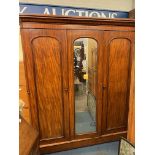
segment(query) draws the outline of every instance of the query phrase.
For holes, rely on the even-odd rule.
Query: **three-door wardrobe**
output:
[[[134,19],[106,19],[96,18],[74,17],[53,16],[41,15],[20,15],[20,29],[22,41],[22,45],[24,54],[24,62],[27,85],[27,91],[29,98],[31,119],[31,123],[39,132],[39,145],[41,153],[48,153],[96,144],[118,140],[122,137],[126,137],[128,132],[128,117],[130,100],[131,76],[131,70],[134,58]]]

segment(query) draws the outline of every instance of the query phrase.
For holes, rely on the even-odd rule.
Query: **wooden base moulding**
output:
[[[90,138],[86,138],[75,140],[62,142],[49,144],[44,145],[40,145],[40,152],[41,154],[57,152],[66,150],[73,149],[81,147],[91,146],[92,145],[104,143],[109,142],[120,140],[121,137],[125,137],[126,139],[127,135],[127,131],[123,131],[123,132],[116,133],[104,135],[99,137]]]

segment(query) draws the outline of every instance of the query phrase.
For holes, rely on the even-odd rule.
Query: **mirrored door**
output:
[[[89,38],[80,38],[74,41],[74,94],[75,114],[75,134],[80,134],[91,133],[96,132],[96,104],[97,74],[97,44],[96,40]]]

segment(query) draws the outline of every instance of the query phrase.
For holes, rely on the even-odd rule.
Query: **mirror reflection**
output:
[[[96,131],[96,94],[97,74],[97,44],[96,40],[88,38],[81,38],[74,41],[74,85],[75,105],[75,130],[76,134],[80,134],[94,132]]]

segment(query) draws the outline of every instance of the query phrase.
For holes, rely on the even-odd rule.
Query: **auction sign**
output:
[[[93,9],[85,8],[79,8],[63,6],[48,5],[42,4],[37,4],[23,3],[19,3],[19,13],[22,14],[42,14],[51,15],[68,16],[81,16],[88,17],[105,18],[128,18],[129,13],[127,12],[122,11],[106,10]]]

